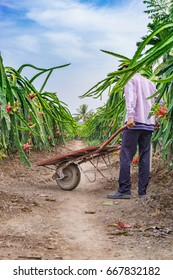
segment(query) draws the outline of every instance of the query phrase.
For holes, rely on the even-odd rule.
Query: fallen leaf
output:
[[[117,225],[118,227],[123,229],[127,228],[131,228],[132,226],[128,224],[126,224],[122,222],[118,222]]]
[[[56,201],[56,199],[52,197],[48,197],[44,199],[47,201],[51,201],[52,202]]]
[[[17,257],[20,259],[22,259],[27,260],[25,259],[34,260],[40,260],[43,258],[40,256],[21,256],[23,255]]]
[[[118,227],[118,226],[117,222],[116,224],[110,224],[107,226],[112,227]]]
[[[120,228],[123,229],[130,228],[133,226],[123,223],[124,222],[119,222],[114,224],[110,224],[107,226]]]
[[[113,202],[104,202],[103,205],[109,206],[113,206]]]
[[[85,214],[95,214],[97,212],[93,211],[85,211]]]
[[[118,235],[129,235],[128,231],[123,230],[125,231],[120,230],[122,231],[119,230],[119,231],[109,233],[107,234],[111,236]]]

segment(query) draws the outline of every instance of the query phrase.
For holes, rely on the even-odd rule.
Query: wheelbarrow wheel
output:
[[[80,181],[81,175],[80,171],[77,165],[73,163],[71,164],[70,164],[66,167],[63,170],[64,178],[62,179],[56,179],[56,181],[59,187],[64,190],[69,191],[70,191],[76,188],[78,185]]]

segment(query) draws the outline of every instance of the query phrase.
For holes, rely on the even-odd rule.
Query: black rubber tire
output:
[[[56,179],[56,181],[59,187],[64,190],[69,191],[70,191],[76,188],[78,185],[80,181],[81,177],[81,173],[78,166],[76,164],[72,163],[73,164],[70,164],[62,170],[65,176],[63,179]]]

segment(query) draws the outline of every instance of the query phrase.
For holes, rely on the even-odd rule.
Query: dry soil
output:
[[[145,200],[137,198],[137,167],[132,167],[132,198],[128,200],[110,200],[106,198],[107,193],[116,190],[119,167],[119,160],[118,155],[114,154],[113,171],[114,178],[110,178],[107,168],[101,163],[101,168],[107,180],[98,176],[92,184],[83,173],[79,185],[72,191],[64,191],[60,189],[52,178],[53,171],[44,167],[34,166],[37,162],[84,147],[84,142],[77,140],[54,148],[50,151],[44,152],[31,152],[30,159],[33,165],[30,169],[20,164],[17,155],[10,159],[4,159],[0,164],[0,260],[11,259],[45,259],[81,260],[146,259],[173,259],[173,174],[162,167],[158,158],[153,158],[153,166],[150,183],[148,189],[148,196]],[[80,166],[85,170],[89,170],[87,174],[91,181],[94,177],[94,170],[88,163]]]

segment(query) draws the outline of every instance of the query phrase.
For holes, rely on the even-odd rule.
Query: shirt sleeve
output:
[[[136,89],[134,83],[135,82],[131,79],[126,85],[124,91],[126,103],[127,117],[127,119],[132,118],[134,118],[135,114],[136,100],[137,99],[136,96]]]

